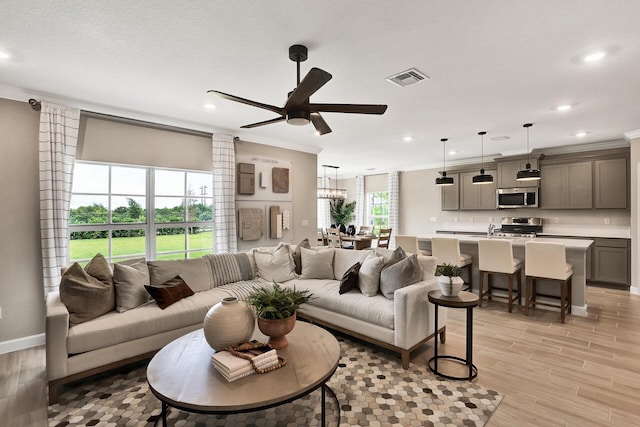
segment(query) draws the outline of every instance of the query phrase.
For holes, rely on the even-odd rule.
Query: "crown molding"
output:
[[[640,129],[636,130],[630,131],[629,132],[625,132],[624,135],[625,139],[629,142],[632,140],[640,138]]]

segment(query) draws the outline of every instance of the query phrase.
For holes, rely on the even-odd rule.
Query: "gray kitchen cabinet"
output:
[[[625,158],[598,160],[594,161],[595,177],[595,208],[600,209],[606,209],[619,208],[623,209],[628,207],[628,180],[627,159]]]
[[[447,173],[447,176],[453,177],[454,181],[454,185],[450,186],[445,186],[441,187],[441,210],[446,211],[459,210],[460,204],[459,199],[460,175],[456,173]]]
[[[485,173],[494,176],[494,182],[490,184],[473,184],[472,180],[473,176],[477,175],[480,171],[460,173],[460,210],[496,210],[497,170],[486,170]]]
[[[592,253],[592,280],[597,281],[630,285],[630,251],[628,239],[615,239],[595,238]]]
[[[518,181],[516,179],[518,171],[526,169],[527,159],[504,161],[497,162],[497,184],[498,188],[530,187],[534,187],[538,186],[540,181],[535,180],[533,181]],[[531,167],[535,170],[538,166],[538,160],[533,158],[530,159]]]
[[[542,177],[541,188],[540,206],[545,209],[591,209],[593,206],[592,161],[563,164],[545,165],[541,165],[541,173]]]

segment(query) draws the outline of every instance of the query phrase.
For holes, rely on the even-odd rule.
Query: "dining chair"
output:
[[[514,258],[512,244],[511,240],[501,239],[479,239],[478,244],[479,291],[479,306],[482,307],[483,298],[486,295],[490,301],[494,297],[504,298],[501,296],[493,294],[493,275],[498,274],[507,275],[508,279],[507,291],[508,313],[512,313],[513,302],[517,300],[518,304],[521,304],[522,290],[522,283],[521,274],[522,260]],[[514,297],[513,284],[514,275],[517,279],[517,295]],[[484,279],[485,273],[487,276],[487,287],[485,292],[484,288]]]
[[[443,237],[434,237],[431,239],[432,247],[431,246],[432,256],[436,257],[438,265],[449,264],[457,266],[467,270],[468,279],[467,284],[469,289],[472,289],[473,267],[472,263],[473,259],[471,255],[465,254],[460,252],[459,240],[457,238]]]
[[[566,252],[564,244],[552,242],[547,242],[527,241],[525,244],[525,272],[526,280],[525,303],[525,315],[528,315],[530,306],[542,305],[559,308],[560,312],[561,322],[565,324],[565,312],[571,314],[572,295],[572,284],[573,266],[566,262]],[[543,279],[557,282],[560,286],[560,304],[555,304],[538,300],[537,297],[536,280]],[[551,296],[544,294],[547,298]]]
[[[386,228],[384,229],[380,229],[378,235],[378,240],[377,247],[380,248],[386,248],[388,249],[391,236],[392,230],[391,228]]]
[[[326,246],[327,244],[327,238],[325,229],[321,227],[317,227],[317,241],[319,246]]]
[[[340,248],[342,244],[340,231],[339,228],[328,228],[327,231],[327,240],[328,246],[336,248]]]

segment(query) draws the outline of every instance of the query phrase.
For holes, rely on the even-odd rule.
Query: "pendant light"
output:
[[[518,171],[516,180],[521,181],[533,181],[541,179],[541,174],[540,170],[531,168],[530,160],[529,155],[530,155],[529,144],[529,128],[534,124],[530,123],[522,124],[525,129],[526,127],[527,135],[527,160],[526,169]]]
[[[481,161],[482,163],[480,173],[481,174],[473,176],[472,181],[473,184],[493,184],[493,176],[485,173],[484,167],[483,144],[483,138],[487,131],[482,131],[477,134],[481,136]]]
[[[327,182],[326,177],[326,168],[331,168],[335,169],[336,174],[335,183],[335,188],[331,188],[330,185],[327,187],[322,187],[317,189],[317,199],[347,199],[347,189],[337,189],[338,182],[337,177],[337,172],[338,166],[322,165],[324,173],[323,184],[324,186],[324,182]]]
[[[446,151],[445,147],[447,138],[442,138],[441,141],[443,144],[443,170],[440,177],[436,178],[435,184],[438,186],[450,186],[454,185],[454,178],[447,176],[446,171]]]

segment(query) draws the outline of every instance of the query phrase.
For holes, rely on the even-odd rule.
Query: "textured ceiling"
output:
[[[340,166],[340,175],[438,167],[442,161],[441,137],[450,138],[447,148],[458,152],[446,162],[478,159],[481,151],[478,131],[486,130],[484,156],[525,152],[524,122],[533,122],[531,148],[540,148],[622,140],[625,132],[640,129],[640,0],[558,0],[517,1],[511,0],[387,1],[134,1],[113,0],[108,2],[4,0],[0,17],[0,49],[12,57],[0,60],[0,96],[16,98],[33,95],[45,100],[60,101],[90,110],[232,134],[246,140],[319,152],[319,162]],[[322,114],[334,132],[315,137],[312,125],[299,127],[283,123],[252,129],[239,129],[243,125],[276,117],[273,113],[206,95],[210,88],[280,107],[296,83],[296,65],[288,59],[288,46],[301,43],[309,47],[309,59],[301,65],[303,77],[311,66],[329,71],[334,77],[312,97],[312,102],[383,103],[390,106],[384,116]],[[383,80],[413,66],[431,78],[402,89]],[[608,53],[600,62],[584,63],[580,58],[598,49]],[[574,106],[564,113],[554,110],[560,103]],[[210,112],[202,106],[211,101],[218,107]],[[497,143],[489,138],[505,135],[511,138]],[[580,130],[588,133],[581,139],[574,135]],[[410,143],[402,141],[406,135],[414,138]]]

